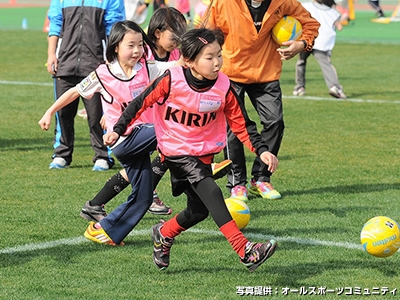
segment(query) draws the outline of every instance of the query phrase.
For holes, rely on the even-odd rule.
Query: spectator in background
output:
[[[88,0],[84,2],[71,0],[52,0],[49,7],[48,16],[50,23],[48,38],[48,47],[47,70],[54,78],[55,99],[59,98],[62,94],[83,80],[92,70],[105,61],[104,55],[107,36],[110,32],[111,27],[114,23],[125,19],[125,13],[123,0]],[[54,152],[49,169],[62,169],[71,165],[74,148],[75,135],[74,128],[74,119],[77,113],[80,97],[57,112],[54,140]],[[103,130],[100,124],[100,120],[102,116],[102,109],[100,95],[96,94],[90,101],[82,98],[87,114],[87,119],[89,126],[91,144],[95,154],[93,158],[93,171],[103,171],[113,167],[114,161],[109,155],[109,150],[103,143]]]
[[[146,20],[148,11],[148,7],[151,1],[149,0],[124,0],[126,19],[134,22],[138,24],[138,25],[142,25]]]
[[[164,1],[166,0],[153,0],[153,12],[155,12],[158,8],[162,7],[166,7],[168,4],[168,0]]]
[[[175,8],[182,13],[185,17],[188,23],[192,23],[192,19],[190,13],[190,4],[189,0],[175,0]]]
[[[380,1],[378,0],[368,0],[368,2],[371,6],[376,12],[376,16],[380,18],[381,18],[385,17],[384,13],[380,5]]]
[[[305,95],[306,73],[306,65],[308,57],[312,54],[320,66],[330,95],[336,98],[343,99],[347,98],[339,82],[337,73],[335,67],[332,65],[331,60],[332,51],[334,47],[336,38],[336,30],[342,30],[342,26],[340,22],[340,13],[332,7],[335,3],[334,0],[314,0],[310,2],[301,3],[321,25],[319,29],[319,34],[315,41],[315,42],[312,52],[303,52],[299,53],[298,61],[296,65],[296,85],[292,95],[299,96]]]
[[[211,0],[201,0],[196,3],[194,10],[195,13],[193,22],[195,26],[199,26],[201,24],[201,20],[202,20],[207,10],[207,9],[211,2]]]

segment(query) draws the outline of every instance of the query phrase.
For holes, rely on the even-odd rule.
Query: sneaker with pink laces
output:
[[[253,178],[250,182],[249,187],[249,193],[254,194],[252,195],[260,196],[265,199],[279,199],[281,198],[281,194],[273,187],[271,183],[267,182],[255,181]]]
[[[244,201],[247,201],[248,199],[247,192],[247,188],[244,186],[237,185],[231,189],[231,194],[230,198],[237,199]]]

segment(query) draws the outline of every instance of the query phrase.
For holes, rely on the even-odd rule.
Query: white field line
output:
[[[368,100],[370,99],[365,99],[349,98],[345,100],[333,98],[331,97],[323,97],[303,96],[299,97],[299,96],[282,95],[284,99],[297,99],[301,100],[320,101],[326,101],[347,102],[370,103],[381,103],[396,104],[400,104],[400,100],[384,100],[374,99]],[[53,83],[28,82],[16,81],[10,81],[0,80],[0,84],[9,85],[23,85],[46,86],[53,86]]]
[[[289,242],[307,245],[318,246],[324,246],[337,247],[349,249],[359,250],[363,250],[361,244],[356,244],[345,242],[336,242],[312,239],[304,239],[292,237],[278,237],[261,234],[246,232],[246,237],[253,239],[253,238],[261,241],[273,238],[280,242]],[[81,244],[85,242],[93,243],[82,236],[80,237],[71,238],[65,239],[61,239],[49,242],[27,244],[25,245],[7,248],[0,250],[0,254],[12,254],[16,253],[34,251],[43,249],[47,249],[63,245],[74,245]],[[186,231],[195,234],[222,235],[219,231],[205,230],[193,229],[193,228]],[[139,230],[137,231],[132,231],[128,236],[139,236],[146,235],[150,236],[150,230]]]
[[[32,82],[14,81],[8,81],[0,80],[0,84],[9,85],[26,85],[43,86],[53,86],[53,83],[48,83]]]

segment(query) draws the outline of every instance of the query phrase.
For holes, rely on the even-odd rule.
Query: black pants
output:
[[[284,130],[283,112],[282,103],[282,95],[279,80],[265,83],[244,84],[235,82],[232,83],[244,107],[245,107],[245,93],[247,93],[254,108],[258,114],[262,127],[260,133],[264,142],[268,145],[270,152],[277,156],[280,148]],[[227,187],[230,189],[237,185],[245,186],[247,182],[247,177],[246,160],[243,145],[228,127],[228,139],[227,146],[224,151],[225,157],[232,160],[232,170],[228,175],[228,180]],[[270,178],[272,174],[268,171],[268,167],[264,164],[258,156],[254,158],[251,174],[254,179],[259,181],[270,182]]]
[[[68,165],[72,162],[72,156],[74,149],[75,134],[74,125],[74,120],[77,113],[79,102],[79,97],[77,99],[56,113],[56,124],[54,138],[54,152],[53,157],[61,157],[65,159]],[[87,113],[87,121],[89,126],[90,142],[95,154],[92,160],[94,162],[98,159],[105,159],[110,163],[108,148],[103,143],[103,136],[104,132],[99,123],[103,113],[101,103],[100,94],[96,94],[90,99],[82,99]],[[62,94],[82,81],[84,77],[69,76],[67,77],[63,77],[55,78],[55,99],[58,99]]]

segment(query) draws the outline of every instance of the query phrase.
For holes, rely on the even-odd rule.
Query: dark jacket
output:
[[[49,36],[59,36],[57,48],[58,68],[56,77],[68,76],[78,76],[85,77],[99,65],[105,61],[105,56],[104,56],[107,38],[114,23],[125,19],[124,0],[62,0],[52,0],[50,6],[48,13],[48,17],[50,21]]]

